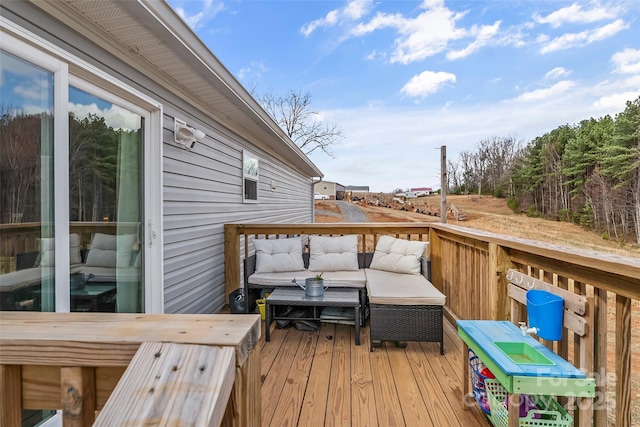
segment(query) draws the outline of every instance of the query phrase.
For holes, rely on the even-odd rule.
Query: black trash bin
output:
[[[245,297],[243,293],[243,288],[239,288],[230,293],[229,298],[230,309],[232,314],[247,314],[247,307]]]

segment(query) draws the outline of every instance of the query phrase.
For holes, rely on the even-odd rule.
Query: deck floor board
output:
[[[361,328],[361,346],[354,346],[355,331],[352,326],[324,323],[319,332],[296,331],[293,327],[282,329],[271,327],[271,341],[267,344],[262,337],[262,426],[287,426],[452,426],[471,425],[483,427],[492,425],[472,399],[465,403],[461,396],[462,359],[467,357],[461,353],[463,347],[454,327],[445,322],[445,354],[440,356],[438,344],[410,342],[404,350],[387,341],[369,352],[368,326]]]
[[[304,427],[322,425],[319,421],[325,419],[330,378],[332,357],[335,340],[335,324],[324,323],[321,327],[311,370],[308,381],[298,425]]]

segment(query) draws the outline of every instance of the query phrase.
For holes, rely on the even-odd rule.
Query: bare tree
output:
[[[276,96],[271,92],[255,97],[265,110],[280,126],[296,145],[307,155],[319,149],[331,157],[335,157],[331,149],[343,135],[342,131],[337,125],[326,123],[320,120],[318,112],[313,110],[311,106],[311,94],[290,90],[286,96],[282,97]]]
[[[459,167],[459,162],[455,162],[451,160],[448,160],[447,165],[447,183],[448,189],[453,189],[457,192],[461,190],[462,185],[462,181],[460,177],[461,171]]]
[[[42,126],[42,121],[50,121],[51,117],[46,114],[38,115],[28,115],[22,112],[12,111],[10,107],[3,105],[0,108],[0,166],[2,186],[0,188],[0,213],[11,221],[13,215],[26,214],[25,220],[35,220],[36,209],[30,206],[29,193],[40,181],[41,162],[44,157],[40,153]]]

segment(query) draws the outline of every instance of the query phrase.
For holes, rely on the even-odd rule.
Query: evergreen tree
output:
[[[633,227],[637,242],[640,243],[640,96],[634,101],[627,102],[625,110],[616,116],[611,140],[604,150],[602,174],[613,181],[615,190],[619,190],[622,198],[626,199],[625,195],[629,194],[628,203],[620,206],[621,212],[619,212],[622,221],[629,220]]]

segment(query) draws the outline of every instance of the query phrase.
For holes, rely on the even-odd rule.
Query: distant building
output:
[[[417,188],[410,188],[410,190],[406,193],[412,193],[413,195],[411,196],[407,195],[407,197],[417,197],[426,195],[430,195],[434,193],[433,189],[428,187],[419,187]]]
[[[330,200],[340,200],[344,199],[345,188],[346,187],[336,182],[326,181],[319,181],[314,184],[314,193],[316,193],[328,196]]]

